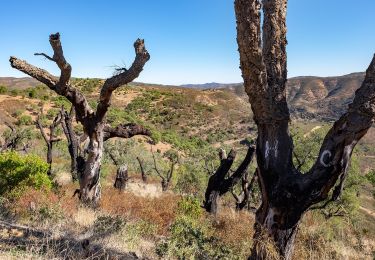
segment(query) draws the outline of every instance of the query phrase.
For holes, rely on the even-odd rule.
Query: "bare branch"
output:
[[[51,34],[49,38],[49,41],[52,48],[54,52],[53,58],[52,60],[56,62],[61,71],[59,82],[60,88],[65,88],[69,80],[70,80],[71,74],[72,69],[70,65],[65,59],[60,39],[60,35],[61,34],[57,33],[55,34]]]
[[[110,157],[116,166],[119,166],[119,164],[118,160],[117,160],[112,152],[112,151],[109,150],[108,153]]]
[[[36,124],[40,131],[43,138],[47,144],[48,146],[49,142],[49,139],[46,134],[43,128],[43,126],[40,119],[40,113],[37,117]]]
[[[10,63],[12,67],[17,69],[25,73],[43,83],[53,90],[58,94],[67,98],[74,106],[77,114],[77,118],[84,126],[89,124],[93,119],[89,117],[94,114],[86,99],[80,91],[69,85],[70,78],[72,69],[69,63],[67,63],[64,57],[59,33],[49,35],[49,40],[54,53],[52,60],[57,64],[61,71],[59,79],[49,73],[45,70],[39,68],[29,64],[25,61],[19,59],[15,57],[10,57]],[[50,58],[47,54],[46,56]]]
[[[157,173],[160,178],[162,178],[162,180],[165,180],[164,176],[162,175],[157,167],[157,165],[155,157],[153,150],[151,150],[151,151],[153,158],[154,165],[154,169]]]
[[[55,60],[46,54],[44,53],[34,53],[35,56],[42,56],[51,61],[55,62]]]
[[[41,69],[30,64],[23,60],[21,60],[15,57],[11,56],[9,60],[11,65],[11,67],[23,72],[48,86],[50,89],[55,90],[55,85],[56,85],[58,81],[56,77],[50,74],[50,73],[43,69]]]
[[[250,146],[244,159],[240,165],[234,173],[228,178],[224,180],[220,188],[220,194],[224,194],[229,191],[231,187],[232,187],[239,182],[247,170],[247,169],[251,162],[254,155],[255,150],[254,146]]]
[[[106,80],[101,90],[97,112],[96,114],[99,121],[104,117],[110,105],[110,101],[112,93],[114,90],[121,86],[129,83],[139,76],[145,64],[150,58],[149,54],[145,47],[144,40],[138,39],[134,42],[134,47],[136,55],[135,59],[131,67],[127,70],[123,70],[123,72],[116,75]]]
[[[104,128],[104,141],[105,141],[111,138],[117,137],[126,138],[130,138],[136,135],[152,136],[151,135],[151,131],[142,126],[133,123],[129,123],[127,124],[121,124],[113,128],[108,125],[107,124]]]

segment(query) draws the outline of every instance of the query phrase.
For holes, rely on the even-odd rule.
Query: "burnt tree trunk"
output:
[[[126,164],[122,165],[117,169],[116,179],[115,180],[114,187],[119,190],[122,191],[126,188],[126,185],[129,179],[128,176],[128,168]]]
[[[53,122],[49,127],[49,137],[45,132],[43,126],[40,120],[40,116],[39,114],[36,123],[37,127],[40,131],[43,138],[46,144],[47,148],[47,152],[46,159],[47,163],[49,166],[47,173],[50,176],[52,173],[52,166],[53,154],[52,156],[53,148],[53,143],[61,141],[61,138],[58,138],[54,136],[54,132],[56,127],[60,124],[61,118],[60,114],[58,114],[55,118]]]
[[[56,78],[45,70],[41,69],[29,64],[25,61],[14,57],[10,57],[10,62],[11,66],[25,73],[43,83],[58,94],[67,98],[71,102],[74,107],[77,121],[82,124],[84,132],[89,137],[89,143],[84,164],[84,168],[83,173],[79,176],[80,190],[80,198],[84,203],[96,205],[100,198],[100,175],[101,161],[103,153],[103,144],[105,136],[104,130],[105,126],[105,117],[109,107],[112,94],[118,87],[129,83],[139,76],[146,62],[149,60],[150,56],[145,47],[143,40],[137,39],[134,44],[134,47],[136,56],[134,61],[128,70],[123,70],[118,74],[106,80],[103,85],[100,92],[98,107],[95,111],[91,108],[83,94],[78,89],[74,88],[70,82],[72,67],[65,59],[60,39],[60,33],[50,34],[49,41],[53,51],[53,56],[51,57],[43,53],[35,53],[35,55],[40,55],[51,61],[55,62],[61,71],[60,77]]]
[[[147,183],[147,177],[146,173],[144,169],[142,160],[137,156],[136,158],[139,164],[141,172],[142,181],[145,183]]]
[[[218,209],[218,201],[219,197],[230,191],[233,186],[235,185],[242,179],[246,172],[248,167],[251,162],[254,155],[255,150],[253,146],[250,146],[245,157],[243,161],[235,172],[230,176],[226,178],[236,156],[236,152],[232,149],[226,157],[225,151],[221,149],[219,154],[220,160],[220,165],[216,171],[209,179],[205,194],[205,199],[203,207],[205,208],[208,213],[216,214]]]
[[[257,152],[258,175],[262,197],[262,203],[256,214],[254,242],[251,259],[265,259],[267,255],[266,251],[260,249],[257,242],[264,230],[273,238],[281,256],[286,259],[292,258],[294,241],[299,223],[304,213],[314,204],[324,201],[332,190],[332,198],[337,199],[342,190],[354,146],[366,133],[373,123],[375,114],[375,56],[367,70],[365,80],[355,94],[355,98],[345,114],[340,117],[326,135],[315,163],[308,173],[302,174],[293,164],[292,158],[293,152],[293,143],[288,128],[290,119],[285,90],[287,78],[286,59],[286,18],[287,0],[263,0],[263,27],[261,31],[261,5],[259,0],[235,0],[235,9],[237,24],[237,42],[239,47],[240,61],[245,90],[249,98],[254,116],[254,120],[258,127]]]
[[[71,109],[70,114],[66,112],[62,106],[60,113],[61,113],[61,124],[68,143],[68,150],[70,155],[71,161],[71,172],[73,181],[76,181],[83,172],[84,166],[79,164],[80,161],[82,164],[83,158],[78,158],[79,154],[78,150],[79,144],[77,135],[75,133],[72,122],[73,122],[74,106],[72,106]]]

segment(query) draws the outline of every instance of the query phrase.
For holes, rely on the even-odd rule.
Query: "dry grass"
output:
[[[109,214],[123,216],[131,220],[143,220],[157,225],[157,232],[159,235],[166,234],[169,226],[174,220],[176,213],[177,203],[180,197],[174,194],[168,193],[156,198],[144,197],[140,197],[128,192],[121,193],[113,188],[105,188],[103,192],[100,208],[105,212]]]

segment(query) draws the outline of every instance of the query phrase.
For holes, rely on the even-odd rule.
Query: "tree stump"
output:
[[[114,185],[115,188],[121,191],[123,191],[126,187],[127,182],[129,178],[128,177],[128,167],[126,163],[118,168]]]

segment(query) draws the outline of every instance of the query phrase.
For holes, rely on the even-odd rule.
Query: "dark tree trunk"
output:
[[[145,183],[147,183],[147,176],[144,169],[143,164],[143,163],[139,157],[136,157],[137,160],[140,166],[142,181]]]
[[[246,173],[248,167],[253,157],[255,149],[251,145],[248,149],[246,156],[243,161],[235,172],[230,176],[226,178],[236,156],[236,152],[232,149],[226,158],[225,153],[222,149],[219,155],[221,160],[220,165],[216,172],[211,176],[210,176],[205,194],[205,199],[203,207],[205,208],[208,213],[216,214],[218,209],[218,201],[219,197],[230,191],[232,187],[238,183],[243,177]]]
[[[43,53],[35,53],[35,55],[40,55],[57,64],[61,72],[60,77],[56,78],[45,70],[41,69],[29,64],[25,61],[14,57],[10,57],[10,62],[11,66],[25,73],[43,83],[48,87],[59,95],[66,97],[73,104],[76,115],[76,119],[83,125],[84,131],[89,138],[89,142],[86,159],[80,158],[79,161],[74,162],[74,165],[84,166],[83,173],[79,176],[80,188],[80,197],[83,202],[90,204],[97,204],[100,198],[100,173],[101,161],[103,153],[103,141],[108,138],[104,132],[105,122],[105,116],[109,107],[112,94],[118,87],[125,85],[137,78],[142,70],[145,64],[150,58],[150,56],[145,47],[143,40],[137,39],[134,44],[136,58],[128,70],[123,70],[118,74],[106,80],[101,88],[97,110],[95,111],[91,108],[83,94],[77,89],[72,86],[70,82],[72,68],[66,60],[64,56],[59,33],[49,35],[49,41],[53,51],[53,56],[51,57]],[[137,133],[138,128],[125,137],[130,137]],[[77,158],[74,153],[74,147],[70,156]],[[127,133],[125,131],[118,134],[121,136]],[[128,129],[134,130],[134,126]],[[113,134],[111,131],[109,137]]]
[[[239,47],[240,61],[245,90],[248,95],[254,116],[254,120],[258,127],[257,152],[258,175],[262,197],[262,203],[256,214],[254,242],[251,259],[266,259],[267,252],[260,249],[258,242],[264,229],[268,236],[272,237],[282,257],[289,260],[292,256],[294,241],[299,223],[304,213],[314,204],[326,200],[330,191],[333,189],[331,201],[337,199],[342,190],[354,146],[366,133],[373,123],[375,114],[375,56],[367,70],[365,79],[361,87],[356,91],[354,100],[349,106],[348,110],[333,126],[324,139],[318,158],[308,173],[302,174],[293,164],[292,158],[293,152],[293,143],[288,129],[290,119],[285,90],[287,77],[286,62],[286,16],[287,0],[263,0],[263,27],[261,31],[261,5],[259,0],[235,0],[235,9],[237,24],[237,42]]]
[[[68,150],[70,155],[71,161],[71,172],[73,181],[76,181],[83,172],[84,165],[81,165],[81,167],[79,167],[78,162],[78,157],[79,155],[78,150],[79,144],[77,135],[75,133],[72,122],[73,118],[72,119],[74,112],[74,107],[72,106],[69,114],[65,111],[63,107],[62,107],[60,112],[61,114],[62,119],[61,121],[62,127],[68,143]],[[82,162],[82,158],[81,158],[81,164]],[[81,169],[81,171],[78,170]]]
[[[127,182],[129,178],[128,177],[128,168],[126,164],[121,166],[117,169],[116,179],[115,180],[114,187],[119,190],[122,191],[126,188]]]

